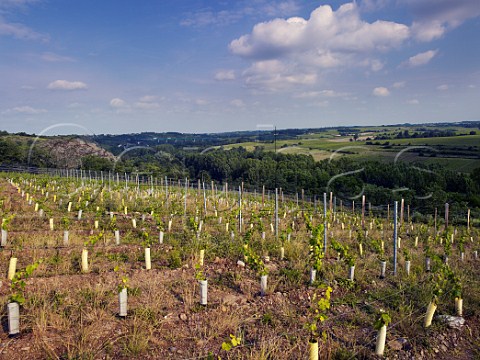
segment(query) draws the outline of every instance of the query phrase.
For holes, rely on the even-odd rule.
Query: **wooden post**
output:
[[[324,203],[324,256],[326,256],[327,250],[327,195],[328,194],[324,193],[324,199],[323,197]]]
[[[275,235],[277,241],[278,239],[278,203],[278,190],[276,187],[275,192]]]
[[[188,178],[185,178],[185,191],[184,208],[184,219],[186,225],[187,215],[187,206],[188,188]]]
[[[337,210],[336,206],[337,202],[336,195],[333,199],[333,210],[332,215],[333,213],[333,217],[335,220],[335,214]]]
[[[242,225],[242,188],[240,185],[238,190],[239,194],[239,216],[238,229],[239,233],[241,233]]]
[[[402,197],[401,201],[400,218],[400,222],[401,226],[403,224],[404,216],[404,200]]]
[[[203,181],[203,191],[204,207],[204,217],[208,216],[207,215],[207,204],[206,193],[205,184]]]
[[[398,247],[397,238],[397,217],[398,207],[398,203],[399,202],[395,201],[394,210],[394,235],[393,233],[394,251],[393,257],[394,265],[394,275],[398,274],[397,273],[397,245]]]
[[[447,203],[445,203],[445,230],[448,227],[449,223],[449,204]]]
[[[362,204],[361,221],[362,227],[364,230],[365,226],[365,195],[362,195]]]

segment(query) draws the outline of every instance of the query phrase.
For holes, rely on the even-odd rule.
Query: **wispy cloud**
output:
[[[156,110],[160,108],[161,106],[159,102],[157,100],[157,96],[151,95],[145,95],[140,98],[139,101],[135,102],[133,106],[138,109],[143,110]]]
[[[39,2],[41,0],[2,0],[0,3],[0,8],[5,8],[18,7]]]
[[[240,107],[245,107],[245,104],[243,100],[239,99],[232,99],[234,100],[230,101],[230,104],[235,107],[242,108]]]
[[[146,110],[155,110],[160,108],[160,104],[156,102],[136,102],[134,105],[134,107],[139,109]]]
[[[184,18],[180,21],[180,25],[188,27],[224,26],[230,25],[238,22],[247,16],[251,17],[260,14],[263,16],[267,15],[268,17],[289,16],[299,11],[300,5],[295,0],[275,1],[253,0],[255,1],[246,1],[238,2],[239,5],[235,8],[231,8],[227,10],[219,10],[215,11],[210,8],[195,12],[187,13]]]
[[[370,12],[376,11],[381,9],[387,6],[390,2],[390,0],[363,0],[360,2],[360,6],[363,11]]]
[[[293,96],[294,98],[298,98],[302,99],[303,98],[307,99],[312,98],[326,97],[330,98],[335,97],[343,97],[349,95],[346,93],[340,93],[333,90],[327,89],[329,90],[314,91],[302,92]]]
[[[36,40],[46,42],[50,39],[47,35],[39,33],[24,25],[20,23],[8,23],[0,14],[0,36],[10,36],[14,37],[18,39],[27,40]]]
[[[199,106],[203,106],[208,105],[209,102],[206,99],[200,98],[194,100],[194,103]]]
[[[139,100],[141,102],[153,102],[157,100],[157,96],[153,95],[146,95],[142,96]]]
[[[47,87],[47,89],[54,90],[64,90],[68,91],[79,90],[85,90],[88,88],[86,84],[80,81],[54,80],[56,81],[51,82]]]
[[[38,2],[41,0],[0,0],[0,36],[9,36],[23,40],[30,40],[48,42],[49,40],[49,36],[45,34],[40,33],[21,23],[16,22],[12,22],[7,19],[11,14],[19,11],[23,11],[30,5]]]
[[[447,31],[457,27],[469,19],[480,16],[480,2],[477,0],[400,0],[400,3],[407,4],[414,15],[415,19],[412,25],[412,31],[416,39],[423,41],[430,41],[442,37]]]
[[[44,52],[40,57],[43,61],[50,62],[72,62],[76,61],[72,58],[67,56],[64,56],[50,52]]]
[[[282,91],[300,86],[312,85],[316,83],[317,79],[317,75],[316,71],[302,70],[295,67],[290,67],[278,60],[268,60],[264,61],[258,61],[252,64],[248,69],[244,71],[243,75],[246,85],[263,91],[272,92]]]
[[[215,73],[214,78],[215,80],[222,81],[235,80],[236,77],[235,72],[234,70],[220,70]]]
[[[210,10],[205,10],[203,11],[187,14],[186,18],[181,21],[179,25],[190,27],[202,27],[214,25],[217,26],[223,26],[231,24],[236,22],[240,20],[245,15],[240,12],[236,11],[231,11],[227,10],[215,12]]]
[[[16,107],[3,111],[4,114],[21,114],[32,115],[45,113],[48,111],[45,109],[40,108],[36,108],[29,106],[18,106],[20,107]]]
[[[275,2],[271,2],[264,4],[260,10],[266,14],[271,17],[284,16],[288,16],[297,13],[300,9],[300,5],[296,1],[288,0],[287,1]]]

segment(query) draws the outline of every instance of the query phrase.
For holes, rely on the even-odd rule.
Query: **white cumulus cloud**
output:
[[[385,97],[390,95],[390,91],[385,87],[375,87],[372,93],[374,96],[381,97]]]
[[[84,83],[80,81],[55,80],[48,85],[47,88],[51,90],[65,90],[69,91],[76,90],[86,90],[88,86]]]
[[[449,89],[449,86],[447,84],[443,84],[438,86],[437,87],[436,89],[440,91],[445,91]]]
[[[321,5],[313,11],[308,19],[293,17],[286,19],[279,18],[256,24],[250,33],[242,36],[230,42],[229,49],[235,55],[252,60],[252,66],[243,74],[247,85],[262,85],[266,88],[273,84],[273,91],[282,88],[287,89],[291,85],[304,84],[309,85],[317,81],[319,71],[339,67],[367,67],[376,72],[383,68],[384,64],[373,56],[377,53],[383,53],[393,48],[397,48],[409,38],[410,32],[408,26],[390,21],[379,20],[371,23],[361,19],[361,13],[357,3],[353,2],[342,5],[335,11],[328,5]]]
[[[442,37],[446,30],[444,24],[440,21],[432,20],[434,21],[420,22],[414,22],[411,27],[411,29],[416,39],[420,41],[427,42],[437,39]]]
[[[351,52],[382,51],[399,45],[408,38],[409,34],[408,26],[392,22],[379,20],[372,23],[366,22],[360,19],[360,13],[355,3],[346,3],[335,12],[329,5],[320,6],[312,12],[308,20],[298,17],[286,19],[276,19],[255,25],[251,33],[234,40],[230,44],[230,49],[235,55],[256,59],[269,59],[292,54],[299,52],[306,53]]]
[[[430,51],[423,52],[413,56],[409,58],[407,62],[406,61],[407,66],[411,67],[415,67],[427,64],[435,57],[438,52],[438,50],[428,50]]]
[[[123,99],[117,98],[112,98],[110,102],[110,106],[114,108],[123,108],[128,106],[128,105]]]

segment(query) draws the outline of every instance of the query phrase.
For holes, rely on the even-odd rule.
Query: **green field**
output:
[[[414,163],[431,164],[439,164],[451,170],[467,173],[480,166],[480,135],[469,135],[472,129],[458,126],[447,129],[454,132],[457,136],[402,138],[397,138],[396,134],[408,130],[413,133],[412,127],[367,127],[358,129],[358,139],[354,141],[352,135],[342,135],[335,129],[298,136],[298,139],[280,140],[275,143],[271,142],[249,142],[227,145],[222,148],[229,150],[236,147],[243,147],[249,151],[253,151],[257,147],[262,147],[268,151],[276,151],[285,154],[297,154],[310,155],[317,161],[337,158],[341,156],[346,156],[361,160],[373,160],[387,162],[401,161]],[[375,140],[375,136],[390,136],[390,139]]]

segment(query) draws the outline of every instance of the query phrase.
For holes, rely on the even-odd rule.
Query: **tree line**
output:
[[[162,177],[200,179],[207,183],[213,180],[218,183],[229,182],[233,187],[243,183],[246,188],[259,190],[264,186],[268,189],[280,188],[286,193],[293,194],[302,192],[309,197],[332,191],[339,199],[359,201],[363,194],[373,204],[390,204],[403,198],[410,206],[431,214],[435,208],[443,209],[445,203],[457,204],[457,208],[480,208],[480,167],[467,174],[448,170],[438,164],[426,165],[403,162],[391,163],[375,161],[360,161],[346,157],[333,160],[316,161],[310,155],[274,153],[257,146],[253,152],[240,147],[229,150],[216,149],[202,153],[186,151],[167,145],[163,145],[151,150],[132,151],[116,165],[116,171],[135,172]]]
[[[136,173],[158,177],[200,179],[208,183],[212,180],[218,183],[228,182],[233,187],[243,183],[247,189],[260,189],[264,186],[268,189],[280,188],[286,193],[293,194],[302,192],[309,197],[332,191],[338,198],[346,201],[359,200],[363,194],[373,204],[391,204],[393,201],[403,199],[414,208],[420,209],[425,213],[432,213],[435,208],[442,209],[447,201],[459,208],[472,207],[472,216],[480,215],[480,168],[475,169],[469,174],[450,171],[439,165],[424,165],[405,162],[392,163],[373,161],[361,161],[345,157],[330,161],[326,160],[316,162],[310,155],[274,153],[257,146],[252,152],[240,147],[229,150],[219,148],[208,151],[193,151],[169,145],[160,145],[153,147],[137,149],[126,153],[116,161],[96,156],[87,156],[82,159],[82,168],[91,170]],[[0,139],[1,165],[26,165],[25,147],[16,146],[13,142]],[[29,165],[43,167],[55,165],[47,152],[32,153]]]

